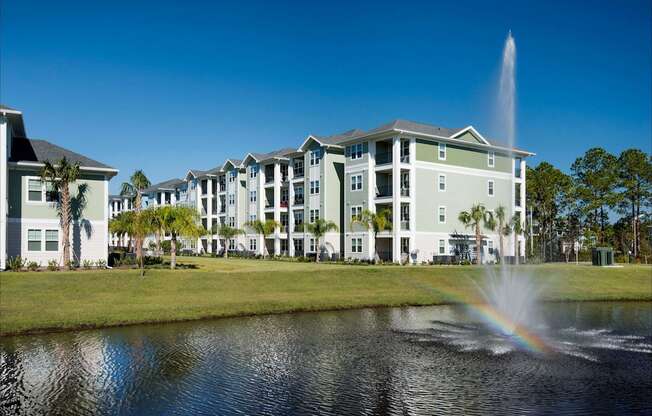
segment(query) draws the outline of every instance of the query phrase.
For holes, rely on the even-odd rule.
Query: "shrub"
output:
[[[163,263],[163,259],[161,257],[145,256],[144,259],[144,264],[147,265],[159,265]]]
[[[36,271],[39,269],[40,265],[40,263],[38,263],[35,261],[31,261],[27,263],[27,269],[31,271]]]
[[[50,271],[56,271],[59,269],[59,265],[58,261],[53,259],[48,261],[47,269]]]
[[[105,269],[107,265],[107,264],[106,260],[102,259],[100,259],[96,261],[95,264],[98,269]]]
[[[92,268],[94,264],[95,263],[91,260],[89,260],[87,259],[83,261],[83,268],[87,270]]]
[[[26,260],[21,258],[21,256],[16,256],[14,257],[10,257],[7,261],[6,266],[8,270],[13,271],[18,271],[22,270],[25,266],[26,264]]]

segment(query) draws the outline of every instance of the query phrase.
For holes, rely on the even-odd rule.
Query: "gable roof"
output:
[[[175,190],[178,185],[181,185],[184,181],[175,177],[174,179],[170,179],[165,181],[154,184],[147,188],[143,190],[143,193],[148,193],[155,192],[159,190]]]
[[[243,161],[238,159],[231,159],[229,158],[228,160],[227,158],[221,167],[221,171],[222,170],[226,171],[226,167],[228,163],[229,164],[234,168],[239,168]]]
[[[108,171],[117,173],[117,170],[107,165],[77,153],[61,147],[44,140],[32,139],[21,137],[14,137],[9,161],[18,163],[23,162],[28,162],[42,164],[46,161],[50,161],[51,163],[55,163],[65,157],[68,161],[79,164],[82,168]]]
[[[306,146],[310,141],[314,141],[323,146],[329,147],[330,146],[340,146],[340,144],[346,141],[354,139],[365,135],[364,131],[356,128],[344,132],[329,136],[321,136],[310,134],[304,141],[298,149],[300,151],[305,151]]]
[[[371,135],[372,134],[388,131],[406,131],[443,137],[450,137],[462,130],[461,128],[449,128],[401,119],[397,119],[368,131],[367,134]]]
[[[285,158],[287,155],[295,152],[295,149],[291,148],[284,148],[265,153],[249,153],[248,155],[252,156],[257,162],[261,162],[272,159]]]

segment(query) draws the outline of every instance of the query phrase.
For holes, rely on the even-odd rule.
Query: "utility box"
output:
[[[609,266],[614,264],[613,248],[607,247],[598,247],[592,249],[592,264],[595,266]]]

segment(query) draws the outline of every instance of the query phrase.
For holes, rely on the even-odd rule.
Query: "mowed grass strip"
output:
[[[0,273],[0,335],[151,322],[162,322],[243,315],[380,306],[431,305],[472,300],[476,292],[474,281],[480,281],[488,272],[486,268],[471,266],[360,266],[272,261],[183,257],[181,263],[198,267],[184,270],[149,269],[143,279],[137,270],[97,270],[66,272],[42,272]],[[542,297],[547,301],[630,300],[652,300],[652,266],[627,266],[620,268],[599,268],[586,265],[555,265],[509,267],[516,279],[527,275],[543,288]]]

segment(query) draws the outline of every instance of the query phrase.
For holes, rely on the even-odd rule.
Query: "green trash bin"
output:
[[[592,264],[595,266],[609,266],[614,264],[613,248],[607,247],[598,247],[592,249]]]

